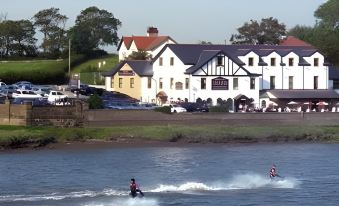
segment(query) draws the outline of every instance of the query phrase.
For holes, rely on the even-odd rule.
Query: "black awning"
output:
[[[237,95],[235,98],[234,96],[234,100],[243,100],[247,101],[251,99],[249,98],[245,95],[241,94]]]

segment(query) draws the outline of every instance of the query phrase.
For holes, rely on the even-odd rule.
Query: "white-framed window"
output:
[[[238,90],[239,88],[238,82],[238,78],[233,78],[233,90]]]
[[[130,78],[130,88],[134,88],[134,78]]]
[[[163,89],[163,78],[159,78],[159,89]]]
[[[174,57],[171,57],[170,60],[170,66],[174,66]]]
[[[248,66],[254,66],[254,58],[253,57],[249,57],[248,60]]]
[[[271,65],[270,63],[271,66],[276,66],[276,58],[271,58],[270,61]]]
[[[291,66],[294,66],[294,58],[289,58],[289,62],[288,60],[289,64],[287,65]]]
[[[159,66],[163,66],[163,58],[161,56],[159,59]]]

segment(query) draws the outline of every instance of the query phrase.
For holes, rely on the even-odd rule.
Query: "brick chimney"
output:
[[[158,29],[155,27],[148,27],[147,32],[147,33],[149,37],[154,37],[158,36]]]

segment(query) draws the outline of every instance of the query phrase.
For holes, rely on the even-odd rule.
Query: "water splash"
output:
[[[6,195],[0,196],[0,202],[5,202],[24,201],[32,201],[53,200],[61,200],[69,198],[80,198],[87,197],[108,196],[118,196],[127,195],[128,193],[126,192],[118,191],[110,189],[106,189],[104,190],[99,192],[87,190],[83,191],[72,192],[64,194],[60,193],[41,194],[37,195]]]
[[[170,192],[187,191],[202,191],[215,190],[215,189],[206,185],[202,183],[190,182],[177,186],[173,185],[159,185],[159,187],[155,189],[148,191],[151,192]]]
[[[253,189],[266,187],[275,188],[281,188],[292,189],[297,187],[300,183],[299,181],[293,178],[280,178],[276,180],[270,180],[269,178],[256,174],[246,174],[242,175],[238,175],[233,177],[231,181],[226,184],[226,188],[225,186],[224,189]]]
[[[155,189],[145,190],[145,192],[157,193],[170,192],[187,192],[191,191],[195,192],[231,190],[266,188],[279,188],[292,189],[297,188],[300,184],[299,180],[292,178],[282,178],[277,180],[271,181],[268,177],[256,174],[245,174],[243,175],[237,175],[228,180],[221,180],[216,183],[189,182],[178,185],[169,185],[161,184],[157,187]],[[121,191],[110,189],[105,189],[101,191],[92,191],[88,190],[66,193],[56,193],[33,195],[0,195],[0,202],[31,201],[56,200],[61,200],[69,198],[74,198],[95,197],[102,196],[113,197],[111,196],[120,197],[128,196],[128,191]],[[157,205],[157,201],[147,198],[137,199],[125,198],[125,200],[117,198],[115,201],[124,201],[122,202],[113,202],[108,205],[121,205],[128,206],[139,205],[152,206]],[[95,204],[93,205],[107,205],[105,204]]]
[[[230,190],[245,189],[270,188],[282,188],[291,189],[296,188],[300,185],[299,181],[293,178],[283,178],[273,181],[266,177],[256,174],[245,174],[243,175],[237,175],[227,181],[219,181],[218,183],[206,184],[198,182],[190,182],[179,185],[165,185],[161,184],[156,188],[149,191],[154,193],[161,192],[173,192],[194,191],[209,191]]]
[[[119,199],[107,202],[103,202],[97,203],[99,202],[87,203],[82,206],[157,206],[159,205],[157,200],[156,199],[142,198],[135,198],[133,199],[130,198],[126,199]]]

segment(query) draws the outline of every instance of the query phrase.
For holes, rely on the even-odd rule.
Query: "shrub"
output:
[[[219,106],[214,106],[209,109],[210,112],[229,112],[229,107],[226,106],[226,105],[223,105]]]
[[[96,94],[94,94],[88,99],[89,109],[101,109],[103,108],[103,104],[102,99],[97,95],[99,94],[94,93]]]
[[[162,106],[164,107],[159,107],[154,109],[155,111],[164,113],[169,114],[171,114],[171,107],[169,106]]]

